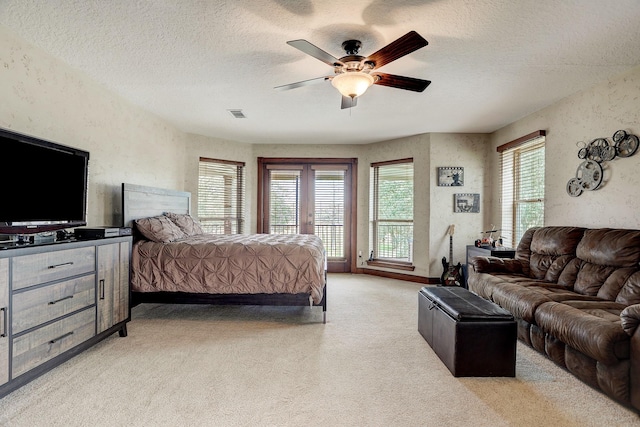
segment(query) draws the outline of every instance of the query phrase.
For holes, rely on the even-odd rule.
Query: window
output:
[[[498,147],[497,150],[500,154],[501,164],[502,228],[500,232],[506,246],[516,247],[525,231],[532,227],[544,225],[544,197],[545,175],[545,131],[538,131]]]
[[[413,184],[413,159],[398,160],[371,164],[370,201],[370,246],[372,250],[373,260],[401,264],[408,264],[412,263],[413,237],[413,201],[414,197]]]
[[[198,196],[198,218],[205,232],[216,234],[242,234],[244,230],[244,202],[245,192],[244,163],[204,158],[200,158],[199,165]]]

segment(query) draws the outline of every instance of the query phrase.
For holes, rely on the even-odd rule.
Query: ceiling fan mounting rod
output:
[[[342,43],[342,47],[343,49],[347,55],[357,55],[362,45],[361,41],[357,40],[347,40]]]

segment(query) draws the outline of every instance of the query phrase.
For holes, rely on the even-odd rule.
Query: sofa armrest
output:
[[[490,256],[478,256],[471,258],[470,262],[473,267],[475,272],[480,273],[500,273],[523,274],[523,270],[521,262],[519,260],[507,258],[501,258]]]
[[[624,330],[628,335],[632,336],[640,324],[640,304],[635,304],[625,308],[620,314],[622,326]]]

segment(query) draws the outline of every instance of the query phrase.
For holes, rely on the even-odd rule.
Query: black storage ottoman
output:
[[[515,377],[517,329],[516,322],[511,314],[497,305],[480,297],[461,287],[455,286],[426,286],[419,291],[418,329],[420,333],[455,377]]]

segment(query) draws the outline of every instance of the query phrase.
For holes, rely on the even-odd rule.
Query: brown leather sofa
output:
[[[640,230],[614,229],[588,229],[576,227],[549,227],[531,228],[524,235],[517,248],[514,260],[491,257],[476,257],[471,260],[473,267],[469,273],[468,286],[471,291],[499,305],[513,314],[518,323],[518,338],[573,374],[581,380],[625,405],[640,411],[640,281]]]

